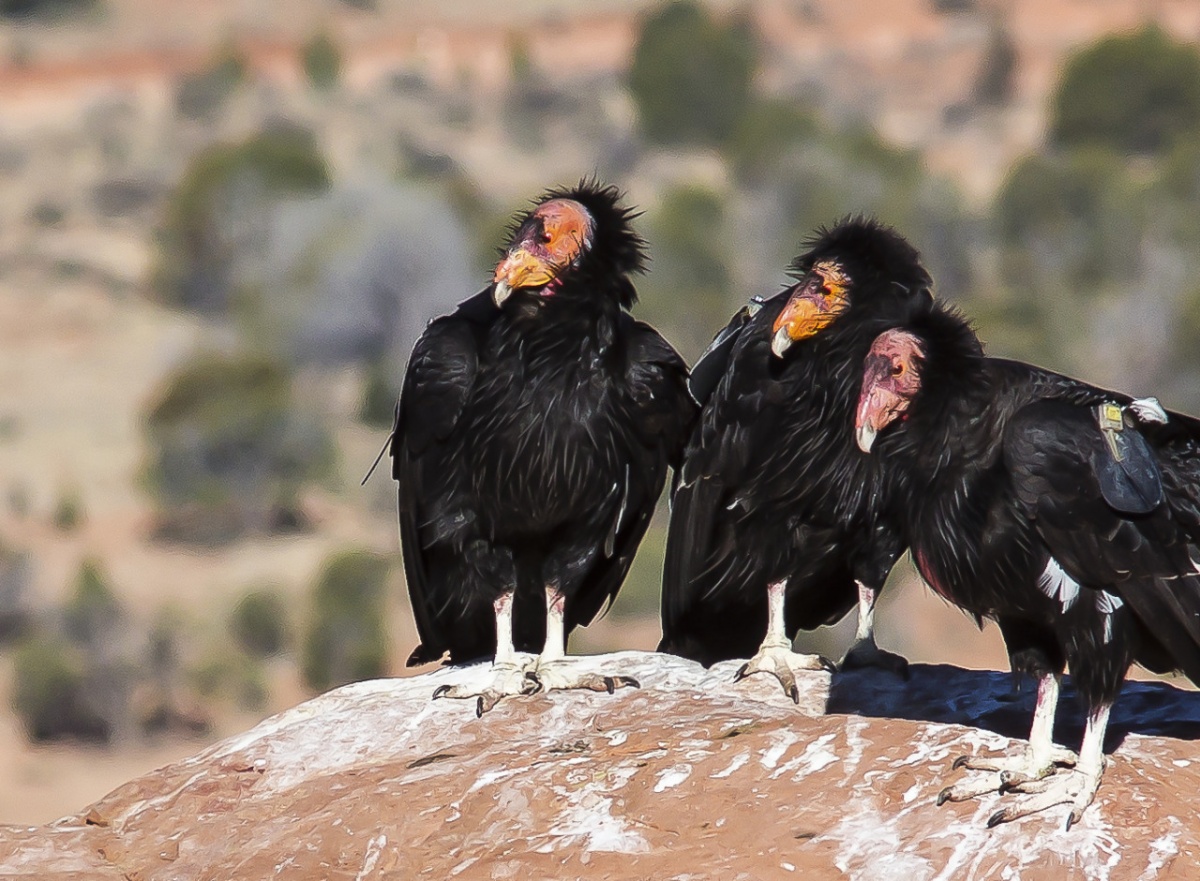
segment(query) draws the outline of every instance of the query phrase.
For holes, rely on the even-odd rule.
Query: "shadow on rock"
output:
[[[1036,696],[1034,681],[999,672],[969,670],[947,665],[912,664],[908,681],[885,671],[867,668],[834,674],[827,709],[829,713],[971,725],[1012,738],[1027,739]],[[1200,740],[1200,692],[1187,691],[1162,682],[1128,682],[1112,711],[1105,746],[1107,752],[1116,749],[1128,734],[1169,737],[1187,740]],[[1084,727],[1084,715],[1070,677],[1065,677],[1056,719],[1055,740],[1069,747],[1079,743]]]

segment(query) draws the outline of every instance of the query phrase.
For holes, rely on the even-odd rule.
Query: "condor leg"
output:
[[[821,656],[796,653],[792,649],[791,643],[786,634],[784,611],[786,580],[768,584],[768,625],[766,637],[756,654],[739,669],[735,677],[735,682],[754,674],[763,673],[775,676],[788,696],[798,705],[800,697],[796,676],[799,671],[834,670],[832,663]]]
[[[515,653],[512,626],[513,591],[507,591],[493,602],[496,624],[496,652],[492,665],[483,672],[483,678],[480,682],[441,686],[433,692],[433,699],[446,698],[458,699],[477,698],[476,713],[479,717],[494,708],[499,701],[508,696],[534,693],[538,688],[537,683],[528,678],[528,655],[521,656]]]

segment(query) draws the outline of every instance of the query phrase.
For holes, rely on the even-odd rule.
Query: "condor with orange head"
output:
[[[663,638],[659,648],[707,663],[749,657],[738,677],[761,671],[776,676],[785,690],[798,700],[795,671],[827,665],[823,659],[790,651],[797,631],[835,622],[857,605],[860,613],[858,638],[846,661],[904,670],[904,659],[876,648],[872,625],[875,598],[902,547],[898,526],[881,516],[883,498],[875,464],[856,447],[851,433],[864,356],[878,331],[913,312],[931,308],[930,280],[915,249],[897,232],[873,220],[853,218],[819,232],[792,267],[795,283],[768,300],[754,302],[736,315],[693,369],[690,387],[703,411],[686,449],[681,478],[673,496],[662,595]]]
[[[574,188],[552,191],[517,219],[490,286],[450,314],[432,322],[413,349],[401,395],[391,448],[394,475],[399,483],[399,517],[408,589],[421,642],[409,659],[410,666],[446,658],[453,664],[491,657],[493,663],[478,682],[439,689],[434,697],[474,698],[479,715],[507,696],[554,688],[612,689],[636,684],[629,676],[582,672],[563,654],[571,629],[586,624],[615,597],[646,528],[670,466],[677,464],[696,409],[686,390],[687,367],[656,330],[628,315],[636,295],[630,276],[643,270],[644,245],[615,189],[585,181]]]

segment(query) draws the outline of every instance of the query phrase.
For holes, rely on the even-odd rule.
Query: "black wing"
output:
[[[668,466],[679,469],[683,447],[696,417],[696,407],[687,390],[688,367],[670,344],[650,326],[625,315],[622,330],[626,336],[627,366],[625,377],[626,405],[620,426],[631,454],[621,484],[615,489],[620,499],[615,517],[606,535],[600,560],[586,576],[567,621],[568,628],[589,623],[617,593],[628,572],[639,545],[646,532],[665,481]]]
[[[688,382],[688,389],[694,401],[701,406],[705,405],[728,368],[732,352],[744,327],[764,305],[762,298],[754,297],[749,303],[735,314],[724,328],[717,333],[706,349],[692,367]]]
[[[391,445],[393,476],[398,482],[398,515],[406,581],[421,644],[408,660],[410,666],[439,659],[449,643],[436,624],[424,548],[419,529],[430,518],[420,505],[446,465],[436,456],[436,445],[449,439],[458,424],[469,399],[478,364],[478,327],[489,317],[487,292],[463,302],[455,313],[432,321],[418,340],[410,358],[397,410]]]
[[[784,302],[778,297],[750,315],[743,309],[726,330],[731,334],[723,343],[720,334],[705,357],[715,358],[724,372],[708,391],[703,408],[686,450],[683,465],[672,496],[662,588],[661,607],[663,638],[658,649],[691,657],[707,656],[707,646],[694,646],[687,619],[702,601],[697,588],[704,571],[741,550],[733,547],[713,547],[713,533],[722,508],[733,505],[752,506],[753,500],[734,498],[734,490],[745,486],[743,478],[760,437],[769,436],[774,427],[772,395],[779,389],[767,376],[768,353],[747,351],[750,347],[768,348],[769,334],[743,335],[746,325],[772,321]],[[753,373],[761,365],[763,375]],[[737,369],[732,368],[736,356]]]
[[[1177,666],[1193,679],[1200,675],[1200,433],[1191,419],[1171,413],[1167,425],[1129,428],[1144,434],[1162,476],[1163,502],[1147,514],[1131,515],[1120,511],[1104,499],[1100,472],[1110,453],[1092,408],[1061,401],[1043,401],[1023,407],[1011,421],[1004,435],[1004,460],[1013,478],[1019,506],[1032,519],[1047,550],[1069,576],[1083,586],[1103,589],[1120,597],[1168,652]]]

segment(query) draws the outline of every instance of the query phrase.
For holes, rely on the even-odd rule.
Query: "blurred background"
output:
[[[357,678],[398,674],[416,640],[405,599],[388,468],[359,484],[385,437],[408,350],[427,320],[485,285],[509,216],[544,189],[594,173],[621,186],[640,208],[653,259],[636,314],[658,325],[690,360],[747,296],[779,290],[787,263],[813,228],[851,212],[877,213],[921,248],[941,295],[968,309],[993,354],[1016,356],[1200,413],[1200,4],[1190,0],[778,0],[730,2],[406,0],[0,0],[0,822],[41,823],[81,807],[128,779],[325,689]],[[1001,641],[931,595],[902,564],[880,612],[880,643],[918,660],[1003,668]],[[612,612],[572,640],[575,652],[655,647],[662,511]],[[845,626],[804,638],[805,646],[839,657],[851,635]]]

